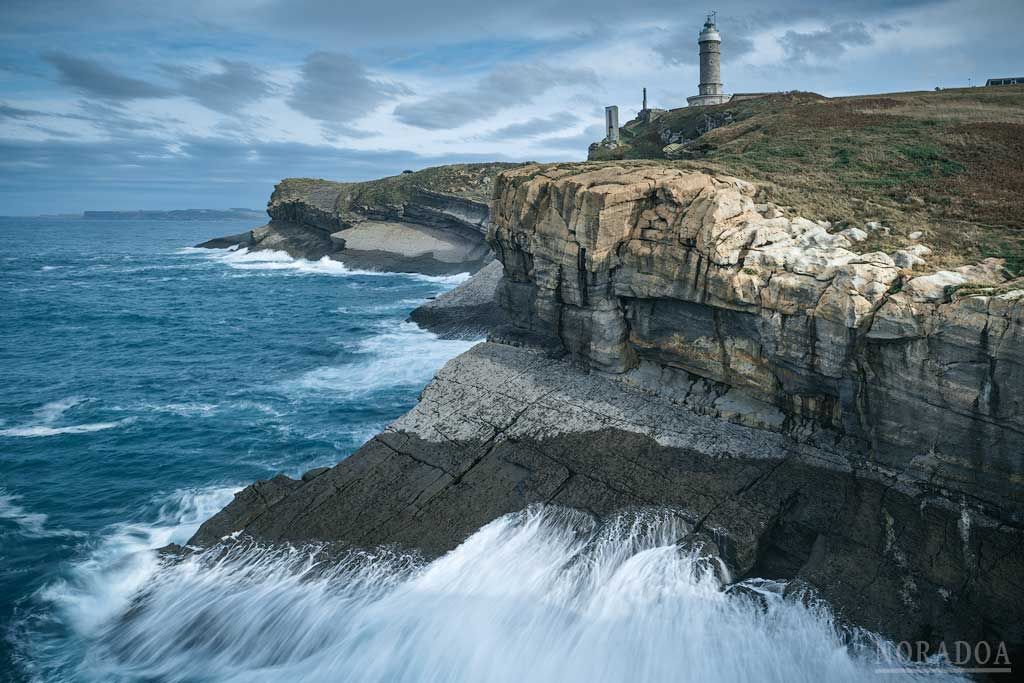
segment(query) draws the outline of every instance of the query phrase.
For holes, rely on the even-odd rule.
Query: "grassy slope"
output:
[[[931,264],[953,266],[991,256],[1003,257],[1012,271],[1024,272],[1024,87],[1012,86],[827,99],[813,94],[792,94],[698,109],[676,109],[649,124],[628,124],[621,137],[625,145],[616,150],[598,149],[592,159],[664,159],[661,131],[666,127],[690,139],[684,160],[669,163],[730,174],[764,184],[766,199],[787,206],[808,217],[859,226],[872,219],[895,228],[889,237],[876,236],[864,247],[891,249],[906,243],[909,232],[924,230],[924,241],[935,249]],[[705,114],[717,117],[730,112],[733,121],[700,136]]]

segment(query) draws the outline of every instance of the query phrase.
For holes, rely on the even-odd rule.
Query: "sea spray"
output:
[[[670,510],[625,513],[603,524],[584,513],[562,508],[535,506],[487,524],[452,552],[429,563],[394,551],[341,551],[325,547],[267,547],[244,541],[153,564],[150,573],[118,614],[83,626],[82,636],[91,646],[84,675],[102,680],[319,681],[856,681],[866,679],[893,652],[885,645],[857,649],[820,603],[784,599],[778,591],[766,591],[763,602],[734,597],[723,592],[713,560],[675,545],[687,525]]]

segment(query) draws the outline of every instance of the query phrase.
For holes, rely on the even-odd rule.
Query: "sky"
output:
[[[722,72],[726,92],[805,90],[832,96],[967,86],[992,77],[1024,75],[1024,0],[720,0],[708,6],[670,0],[502,0],[161,0],[0,0],[0,216],[98,210],[263,207],[277,180],[295,175],[361,181],[446,162],[585,160],[588,144],[602,137],[604,105],[618,104],[623,123],[639,110],[644,86],[652,107],[678,108],[698,89],[697,36],[707,12],[716,9],[722,37]]]

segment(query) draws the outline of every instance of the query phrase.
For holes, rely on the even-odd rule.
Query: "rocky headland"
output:
[[[792,589],[812,588],[829,601],[841,619],[903,641],[1003,640],[1018,654],[1024,641],[1024,495],[1024,284],[997,258],[948,268],[928,265],[938,246],[916,241],[891,251],[875,248],[871,226],[834,225],[774,204],[761,186],[731,176],[665,162],[636,161],[524,166],[505,170],[494,180],[487,239],[499,262],[481,272],[476,295],[450,297],[469,315],[487,312],[482,297],[495,290],[505,319],[490,320],[491,338],[448,363],[424,391],[418,405],[334,468],[255,483],[201,528],[191,542],[205,547],[243,534],[274,543],[332,542],[361,548],[393,543],[431,556],[447,552],[487,521],[537,502],[569,506],[601,518],[634,506],[672,506],[690,521],[679,543],[721,558],[732,581],[755,576],[788,580]]]
[[[279,250],[298,258],[317,260],[325,257],[337,260],[352,268],[437,275],[476,271],[493,257],[485,239],[489,200],[496,174],[515,165],[494,163],[437,167],[361,183],[344,183],[308,178],[288,178],[277,184],[266,208],[270,221],[265,225],[240,234],[213,239],[196,246],[211,248],[243,247],[253,250]]]

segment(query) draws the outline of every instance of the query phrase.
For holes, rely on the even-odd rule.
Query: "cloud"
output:
[[[556,87],[570,85],[597,85],[599,79],[592,69],[555,67],[543,64],[506,64],[497,68],[473,87],[462,91],[445,92],[420,101],[399,104],[394,113],[397,119],[408,125],[431,130],[454,128],[475,121],[488,118],[507,108],[530,103],[538,96]]]
[[[598,124],[587,127],[583,132],[573,135],[543,137],[537,140],[538,144],[552,150],[565,151],[579,158],[585,157],[590,144],[601,140],[604,136],[604,129],[602,125]]]
[[[350,55],[320,51],[309,54],[301,68],[301,78],[293,88],[288,103],[292,108],[311,118],[327,123],[344,125],[367,114],[392,97],[412,93],[404,85],[372,78],[363,64]]]
[[[77,57],[61,52],[50,52],[43,55],[44,60],[57,68],[60,82],[87,95],[109,100],[122,101],[138,99],[170,97],[174,94],[172,90],[138,79],[122,75],[91,59]]]
[[[652,48],[666,64],[674,66],[696,66],[698,62],[698,49],[697,38],[700,26],[685,24],[668,31],[667,35],[653,44]],[[723,62],[729,63],[755,51],[755,45],[751,35],[760,22],[740,18],[732,21],[726,20],[718,22],[723,38],[721,49]]]
[[[793,63],[805,63],[811,60],[819,60],[832,59],[844,53],[850,47],[869,45],[874,44],[874,39],[864,23],[859,21],[847,21],[834,24],[825,29],[808,32],[787,31],[779,40],[784,51],[786,60]]]
[[[162,65],[160,70],[177,81],[179,93],[214,111],[229,114],[238,114],[240,108],[269,96],[276,90],[269,81],[265,71],[249,63],[224,59],[217,60],[218,70],[211,72],[203,72],[193,67],[177,65]]]
[[[506,141],[510,139],[533,138],[572,127],[579,122],[579,117],[569,112],[562,112],[546,117],[537,117],[504,126],[485,135],[481,138],[490,141]]]
[[[46,113],[38,110],[33,110],[16,107],[0,102],[0,120],[5,119],[17,119],[21,120],[34,118],[47,115]]]
[[[93,60],[58,52],[44,54],[43,59],[57,68],[59,82],[95,99],[117,104],[133,100],[164,98],[179,96],[186,97],[209,109],[225,114],[238,115],[240,108],[273,94],[274,88],[263,70],[246,62],[218,59],[215,71],[204,71],[188,65],[164,64],[159,66],[161,73],[177,82],[174,87],[159,85],[120,74]]]
[[[380,150],[360,150],[286,142],[246,142],[224,137],[183,137],[173,141],[146,135],[136,137],[94,142],[59,140],[32,141],[0,139],[0,205],[5,213],[25,214],[81,211],[88,209],[167,209],[194,206],[223,209],[232,206],[259,206],[265,203],[275,183],[283,177],[325,177],[343,180],[361,180],[396,174],[406,168],[421,168],[440,164],[514,159],[494,154],[462,154],[420,155],[404,149]]]

